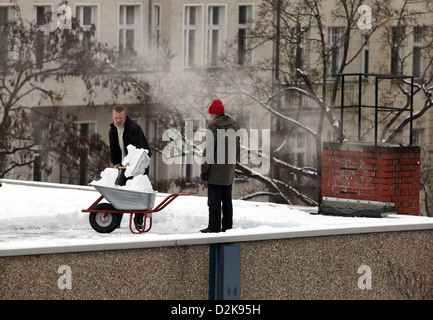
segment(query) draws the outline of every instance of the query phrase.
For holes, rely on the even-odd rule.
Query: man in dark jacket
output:
[[[149,151],[148,156],[151,157],[151,152],[144,134],[140,126],[126,114],[126,107],[121,105],[115,105],[112,110],[112,116],[113,122],[110,126],[109,136],[110,148],[110,155],[111,161],[115,168],[119,168],[122,164],[123,160],[128,153],[127,146],[131,144],[137,148],[146,149]],[[125,185],[127,180],[124,174],[125,169],[121,169],[119,173],[119,177],[116,183],[118,185]],[[143,223],[143,215],[137,215],[137,224],[140,229]],[[144,174],[148,175],[149,169],[147,167]],[[120,215],[119,226],[122,217]]]
[[[224,107],[220,99],[215,99],[209,107],[209,113],[212,120],[207,128],[213,133],[214,140],[213,145],[207,144],[205,149],[206,153],[213,147],[214,153],[214,159],[213,163],[203,163],[201,167],[201,179],[208,182],[208,193],[209,223],[206,229],[200,231],[204,233],[225,231],[232,228],[233,220],[232,195],[232,185],[234,181],[236,161],[239,157],[239,137],[234,134],[240,129],[239,124],[229,116],[225,115]],[[218,141],[218,138],[224,138],[225,141]],[[222,220],[221,217],[221,208],[222,210]]]
[[[113,123],[110,126],[109,136],[110,148],[110,155],[111,161],[115,168],[117,168],[121,165],[124,158],[127,154],[127,146],[131,144],[137,148],[140,148],[149,150],[148,156],[151,157],[151,152],[144,134],[140,126],[127,115],[125,106],[118,105],[113,107],[112,114]],[[147,168],[145,174],[149,173]]]

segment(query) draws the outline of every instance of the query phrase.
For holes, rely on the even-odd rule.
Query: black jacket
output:
[[[123,142],[124,142],[125,154],[127,154],[127,146],[131,144],[137,148],[141,148],[149,150],[148,157],[152,156],[146,139],[142,130],[140,126],[127,115],[124,125]],[[110,155],[111,161],[114,165],[121,164],[122,159],[122,153],[120,149],[117,129],[115,125],[111,122],[109,134],[110,150]]]

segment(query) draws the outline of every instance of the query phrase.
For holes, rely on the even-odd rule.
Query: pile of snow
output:
[[[101,179],[99,180],[95,180],[90,183],[90,185],[95,185],[115,188],[119,188],[133,191],[144,192],[150,193],[154,191],[150,181],[147,176],[142,174],[138,175],[127,181],[125,186],[116,186],[115,183],[119,173],[119,169],[110,168],[106,168],[100,173]]]
[[[125,188],[128,190],[136,191],[141,192],[152,193],[153,189],[150,181],[149,180],[147,175],[137,175],[139,176],[135,176],[132,180],[128,180],[126,183],[126,186],[119,186],[119,188]]]
[[[114,168],[106,168],[105,170],[100,173],[101,179],[96,181],[97,180],[92,181],[89,185],[96,185],[110,187],[116,187],[115,183],[119,173],[119,170]]]
[[[114,168],[106,168],[100,173],[101,179],[92,181],[89,185],[96,185],[108,187],[127,189],[128,190],[142,192],[154,192],[151,183],[148,178],[144,173],[150,162],[150,159],[148,155],[148,150],[143,149],[139,149],[132,145],[127,146],[128,153],[121,164],[126,165],[125,176],[128,177],[134,177],[127,181],[125,186],[116,186],[116,180],[119,174],[119,170]]]

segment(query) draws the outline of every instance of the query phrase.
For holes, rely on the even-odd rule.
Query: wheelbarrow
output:
[[[174,193],[169,195],[154,208],[153,208],[157,192],[141,192],[114,187],[110,187],[97,185],[92,186],[102,195],[87,209],[81,211],[90,213],[89,220],[91,227],[96,231],[100,233],[110,233],[117,228],[121,217],[119,214],[130,213],[129,228],[132,233],[137,234],[148,232],[152,226],[152,213],[158,212],[162,210],[180,195],[188,195],[192,193],[186,192]],[[143,227],[139,228],[135,219],[138,214],[143,214]],[[105,198],[110,203],[99,203]]]

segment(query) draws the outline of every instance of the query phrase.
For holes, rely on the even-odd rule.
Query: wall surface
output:
[[[241,245],[241,299],[285,300],[298,299],[404,299],[409,297],[402,295],[410,288],[396,289],[400,281],[393,280],[392,274],[418,278],[417,283],[425,284],[425,291],[414,290],[412,296],[417,299],[433,297],[426,289],[433,288],[433,253],[430,246],[433,240],[433,230],[403,231],[324,236],[271,240],[238,242],[233,244]],[[209,274],[209,244],[150,248],[16,256],[0,257],[0,299],[138,299],[183,300],[208,299]],[[70,290],[66,286],[65,275],[69,275]],[[70,266],[69,274],[61,266]]]

